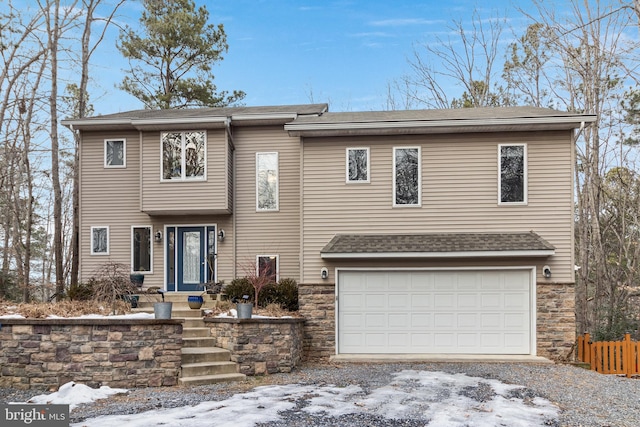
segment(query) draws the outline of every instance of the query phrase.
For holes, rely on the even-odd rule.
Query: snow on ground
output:
[[[550,420],[557,420],[559,413],[559,408],[544,399],[523,397],[521,392],[524,387],[505,384],[495,380],[467,376],[463,374],[406,370],[395,374],[394,380],[388,385],[371,390],[368,394],[358,385],[345,387],[290,384],[257,387],[249,392],[237,394],[223,401],[204,402],[197,405],[170,409],[162,409],[130,415],[103,416],[86,420],[73,426],[111,427],[115,425],[125,425],[129,427],[169,426],[174,427],[199,425],[220,427],[233,426],[249,427],[268,422],[285,422],[280,412],[297,409],[310,415],[326,417],[337,417],[342,415],[364,413],[376,415],[389,419],[407,419],[422,420],[433,426],[467,426],[486,427],[499,425],[520,426],[546,426]],[[50,395],[42,398],[48,403],[66,403],[77,405],[81,401],[73,401],[76,397],[86,403],[87,395],[98,399],[97,393],[86,391],[77,395],[68,392],[63,396]],[[106,393],[108,388],[102,387]]]
[[[95,389],[85,385],[73,382],[69,382],[61,386],[58,391],[49,395],[38,395],[30,399],[27,403],[40,404],[66,404],[70,405],[70,411],[79,405],[85,403],[90,403],[98,400],[107,398],[112,395],[119,394],[128,393],[128,389],[115,389],[105,386]]]

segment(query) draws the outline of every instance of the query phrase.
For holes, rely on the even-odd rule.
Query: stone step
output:
[[[201,317],[195,318],[196,317],[192,318],[185,318],[184,321],[183,325],[183,329],[192,328],[202,328],[206,327],[205,323]]]
[[[222,362],[202,362],[182,364],[181,376],[186,378],[193,377],[199,377],[212,375],[229,374],[233,374],[238,373],[238,367],[236,363],[229,361]]]
[[[247,377],[243,374],[239,373],[233,374],[225,374],[211,375],[191,377],[185,377],[179,378],[179,384],[187,386],[204,385],[219,383],[223,382],[240,381],[244,380]]]
[[[183,337],[183,348],[194,347],[214,347],[216,342],[215,338],[209,337],[201,337],[187,338]]]
[[[187,364],[207,362],[223,362],[230,361],[231,354],[228,350],[217,347],[186,347],[182,349],[182,363]]]
[[[205,327],[184,327],[184,324],[183,327],[183,339],[186,338],[206,337],[210,337],[210,329]]]

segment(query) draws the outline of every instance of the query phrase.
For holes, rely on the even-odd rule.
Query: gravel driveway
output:
[[[640,427],[640,380],[600,374],[572,366],[547,364],[457,363],[346,364],[306,365],[292,373],[249,378],[243,382],[194,387],[152,388],[130,390],[129,394],[82,406],[72,412],[72,423],[100,415],[134,413],[161,408],[171,408],[192,405],[205,401],[225,400],[235,394],[246,392],[258,386],[287,384],[351,386],[356,384],[366,391],[384,387],[393,381],[394,374],[406,370],[429,371],[440,371],[448,373],[462,373],[469,376],[500,380],[505,383],[526,386],[522,394],[528,398],[542,397],[557,405],[561,410],[558,422],[549,424],[559,426]],[[371,414],[356,414],[335,418],[323,416],[301,416],[299,412],[290,411],[277,423],[258,424],[263,427],[290,426],[320,427],[325,426],[422,426],[430,424],[415,419],[390,420]],[[0,401],[23,401],[42,392],[0,389]]]

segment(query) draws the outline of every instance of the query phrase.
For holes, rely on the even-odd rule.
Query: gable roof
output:
[[[396,134],[411,134],[477,132],[574,129],[597,120],[595,115],[569,113],[546,108],[528,107],[488,107],[486,108],[464,108],[456,109],[350,112],[325,113],[312,117],[299,117],[295,120],[286,124],[285,129],[293,136],[375,135]]]
[[[291,121],[300,116],[317,115],[327,112],[328,104],[304,104],[299,105],[264,106],[250,107],[198,108],[154,110],[148,109],[135,110],[78,119],[68,119],[62,120],[62,124],[73,129],[88,130],[117,129],[145,129],[180,125],[184,126],[213,128],[226,126],[230,121],[241,122],[246,125],[259,124],[285,123]]]
[[[321,257],[327,259],[348,258],[352,259],[385,258],[434,258],[489,257],[510,257],[521,256],[534,257],[539,256],[544,257],[553,255],[556,248],[533,231],[520,233],[441,233],[395,234],[337,234],[321,251]]]

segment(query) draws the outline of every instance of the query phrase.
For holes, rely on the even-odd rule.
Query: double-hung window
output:
[[[126,139],[109,139],[104,141],[104,168],[126,168]]]
[[[499,204],[527,204],[527,195],[526,144],[501,145],[499,147]]]
[[[277,211],[279,208],[278,196],[279,188],[278,184],[279,178],[278,152],[260,152],[256,154],[256,209],[259,211]]]
[[[394,178],[393,187],[394,195],[393,206],[421,206],[421,151],[419,147],[394,147],[393,151],[394,155],[393,173]]]
[[[203,180],[207,177],[205,175],[206,143],[206,133],[203,131],[191,131],[187,132],[165,132],[161,134],[162,163],[161,180]]]
[[[346,148],[346,183],[370,183],[369,171],[370,157],[368,146],[361,148]]]
[[[152,272],[152,226],[133,226],[132,229],[132,249],[131,247],[132,255],[131,264],[133,272]]]

